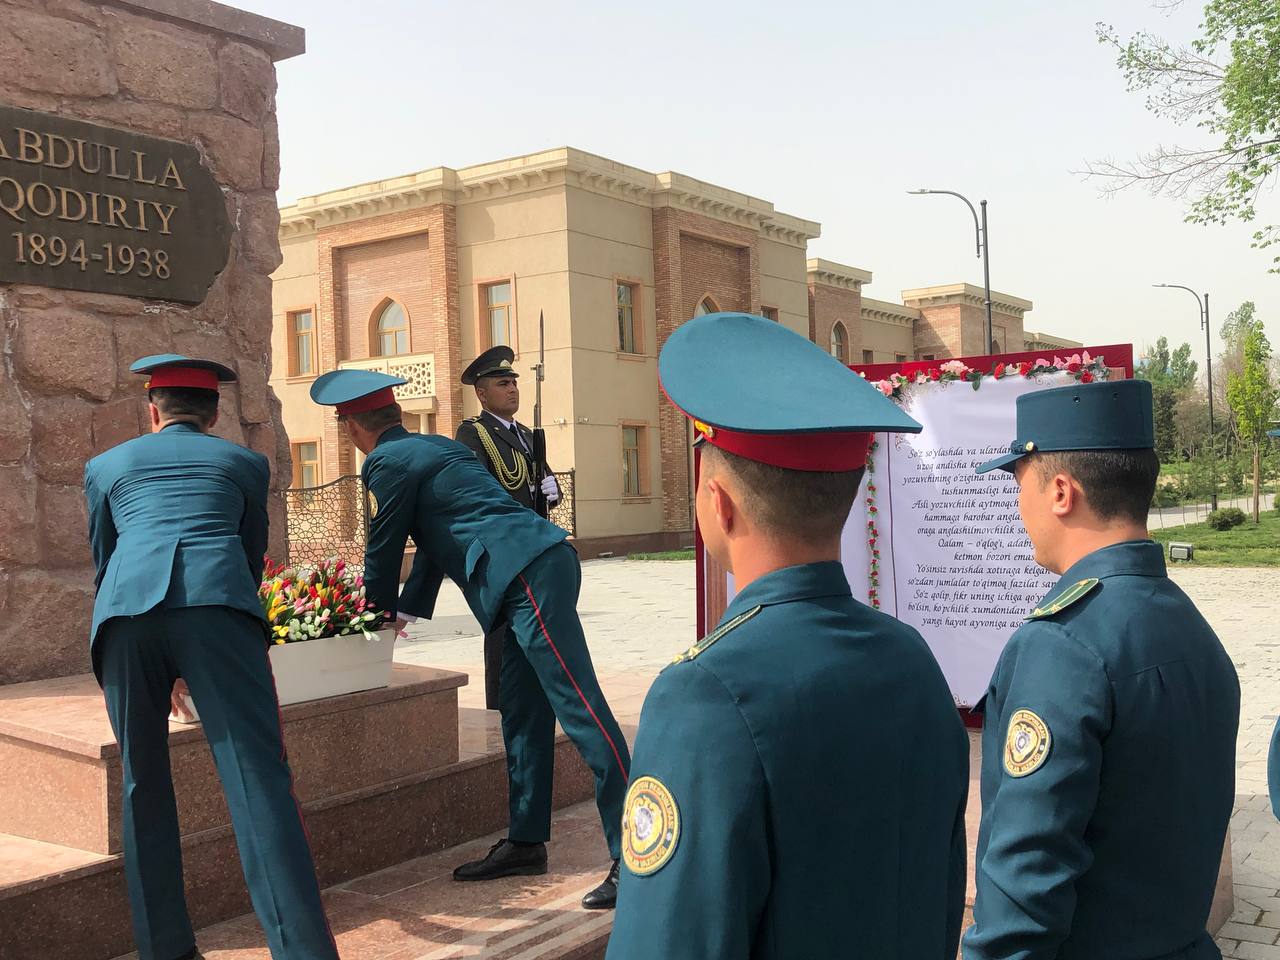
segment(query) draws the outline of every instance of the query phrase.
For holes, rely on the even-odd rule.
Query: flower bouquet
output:
[[[379,610],[366,599],[363,577],[354,574],[342,559],[334,559],[309,567],[292,567],[267,561],[258,594],[270,635],[269,658],[280,706],[389,686],[395,633],[386,611]],[[170,718],[183,723],[198,722],[198,714],[189,694],[182,694],[190,717],[174,712]]]

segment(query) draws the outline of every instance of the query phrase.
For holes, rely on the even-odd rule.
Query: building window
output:
[[[293,483],[294,488],[309,488],[319,486],[320,480],[319,442],[314,441],[292,443]]]
[[[394,301],[389,301],[378,316],[376,327],[379,356],[395,356],[409,353],[409,336],[407,316],[402,306]]]
[[[991,346],[991,354],[997,354],[1001,353],[1000,341],[993,339]]]
[[[848,354],[847,333],[843,323],[838,322],[832,327],[830,339],[830,354],[843,363],[848,363]]]
[[[922,355],[920,359],[923,361],[932,361],[936,359],[936,356],[933,354],[929,354],[925,355]]]
[[[778,322],[779,318],[778,308],[769,306],[761,306],[761,316],[768,320]]]
[[[624,353],[639,353],[635,314],[638,298],[638,285],[621,281],[616,281],[616,300],[618,331],[618,351]]]
[[[485,313],[486,328],[489,339],[489,346],[503,345],[514,346],[512,331],[513,285],[512,281],[504,281],[484,286],[482,290],[482,302]]]
[[[694,311],[694,317],[698,317],[712,313],[719,312],[719,307],[711,297],[708,296],[701,300]]]
[[[316,333],[313,310],[308,309],[288,312],[289,348],[288,359],[290,377],[314,376],[318,366]]]
[[[646,490],[643,477],[645,428],[641,426],[622,426],[622,458],[623,496],[643,496]]]
[[[895,354],[895,362],[899,364],[903,364],[907,362],[907,356],[904,354]]]

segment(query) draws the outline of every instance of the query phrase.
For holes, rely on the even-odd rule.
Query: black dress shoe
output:
[[[458,881],[486,881],[510,876],[541,875],[547,873],[547,856],[545,843],[519,844],[503,839],[493,846],[483,859],[463,864],[454,870],[453,878]]]
[[[616,905],[619,874],[619,861],[615,860],[605,880],[596,888],[584,896],[581,902],[584,908],[596,910],[603,909],[613,909]]]
[[[193,947],[191,951],[185,953],[176,960],[203,960],[203,956],[197,948]]]

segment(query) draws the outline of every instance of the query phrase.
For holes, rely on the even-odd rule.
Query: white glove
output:
[[[558,502],[560,498],[560,494],[556,480],[553,475],[549,475],[543,478],[541,485],[541,491],[545,498],[551,503]]]

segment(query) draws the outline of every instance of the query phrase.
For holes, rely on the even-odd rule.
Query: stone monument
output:
[[[291,473],[278,402],[270,390],[271,274],[280,261],[276,195],[279,169],[274,62],[304,52],[303,30],[203,0],[15,0],[0,7],[0,684],[81,673],[88,669],[87,634],[93,590],[82,479],[85,460],[146,428],[145,393],[127,366],[141,355],[172,352],[218,360],[238,370],[239,384],[224,391],[217,433],[265,453],[273,464],[272,554],[282,556],[284,521],[279,490]]]

